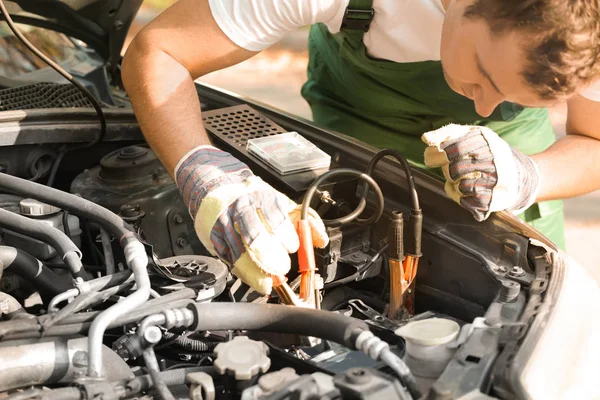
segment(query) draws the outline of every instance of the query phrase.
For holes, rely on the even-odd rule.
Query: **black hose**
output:
[[[419,198],[414,179],[412,174],[410,165],[406,158],[398,151],[390,149],[384,149],[375,154],[375,156],[371,160],[368,165],[366,173],[372,175],[377,163],[383,158],[387,156],[392,156],[400,163],[406,175],[409,187],[409,192],[412,203],[412,208],[415,210],[420,210]],[[366,187],[363,193],[363,197],[365,197],[367,193]]]
[[[79,258],[81,252],[71,239],[58,229],[40,221],[23,216],[4,209],[0,208],[0,226],[2,227],[39,240],[51,246],[56,249],[70,269],[73,278],[82,278],[87,280],[89,276],[85,271]]]
[[[302,203],[301,215],[301,219],[305,220],[308,219],[308,211],[311,201],[319,186],[327,180],[337,176],[352,176],[356,178],[364,180],[371,188],[375,192],[377,199],[377,203],[376,208],[372,216],[367,219],[357,219],[364,210],[366,206],[366,193],[368,189],[365,185],[365,196],[362,196],[358,205],[353,212],[343,217],[331,220],[323,220],[324,224],[328,226],[337,226],[352,222],[368,225],[377,222],[383,213],[384,207],[384,198],[381,189],[371,176],[363,172],[357,170],[346,168],[339,168],[326,172],[313,182],[313,184],[307,190]]]
[[[187,374],[197,372],[203,372],[215,377],[218,373],[213,366],[207,367],[197,366],[199,367],[193,367],[164,371],[159,373],[161,379],[168,386],[173,386],[182,385],[186,383]],[[135,378],[126,384],[128,397],[129,396],[144,392],[152,388],[152,380],[150,375],[143,375]]]
[[[63,191],[15,177],[4,173],[0,173],[0,188],[24,197],[34,198],[46,203],[56,206],[71,213],[94,221],[108,230],[111,234],[119,239],[123,248],[129,239],[135,239],[131,226],[124,221],[118,216],[105,208],[85,199]]]
[[[169,345],[174,344],[186,350],[196,352],[212,352],[219,342],[205,342],[201,340],[193,339],[186,337],[177,336],[177,335],[166,331],[163,335],[164,340],[171,341],[165,345]]]
[[[51,187],[55,184],[54,183],[58,170],[67,151],[67,146],[62,146],[59,151],[52,165],[46,184]]]
[[[349,276],[330,282],[324,285],[324,290],[330,290],[341,285],[355,281],[360,278],[362,274],[366,272],[372,265],[385,251],[388,247],[387,244],[381,247],[374,256],[370,259],[363,265],[358,268],[356,272],[355,272]]]
[[[132,279],[130,278],[132,274],[132,270],[126,270],[114,274],[101,277],[87,282],[91,290],[96,291],[101,291],[115,286],[120,285]]]
[[[364,331],[368,330],[366,323],[360,320],[325,311],[290,306],[269,304],[235,303],[194,303],[187,307],[195,313],[195,324],[188,329],[198,331],[231,330],[243,330],[288,333],[321,338],[342,344],[355,350],[356,337]]]
[[[0,261],[3,265],[4,270],[8,269],[32,284],[43,296],[48,295],[56,295],[73,288],[73,281],[57,275],[33,256],[21,250],[12,247],[4,246],[0,246]]]
[[[62,220],[64,232],[65,232],[66,236],[72,239],[72,235],[70,229],[69,223],[68,222],[69,212],[67,211],[63,211]]]
[[[412,206],[409,216],[405,236],[405,250],[406,254],[416,257],[421,257],[422,226],[423,220],[423,216],[416,187],[409,163],[405,157],[398,151],[390,149],[384,149],[375,154],[369,163],[366,174],[372,175],[376,165],[383,157],[390,156],[394,157],[401,165],[406,175],[409,187],[409,194],[411,198]],[[366,198],[368,188],[364,188],[361,199]]]
[[[4,4],[3,0],[0,0],[0,10],[9,28],[13,33],[23,44],[27,48],[45,63],[57,72],[73,85],[90,101],[98,116],[100,123],[100,131],[92,141],[86,144],[69,148],[65,147],[60,150],[57,157],[54,161],[48,181],[48,186],[52,185],[60,164],[64,156],[67,151],[78,150],[90,147],[100,142],[105,137],[107,129],[106,123],[106,119],[100,104],[89,90],[73,78],[74,77],[44,54],[31,43],[24,36],[15,25]]]

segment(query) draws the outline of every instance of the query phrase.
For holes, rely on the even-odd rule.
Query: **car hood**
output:
[[[15,22],[49,29],[60,32],[84,42],[91,47],[106,61],[114,68],[119,64],[120,54],[130,26],[143,0],[5,0],[5,4],[10,15]]]

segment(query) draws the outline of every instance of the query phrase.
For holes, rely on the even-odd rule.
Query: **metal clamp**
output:
[[[371,8],[367,10],[357,9],[352,9],[348,7],[345,12],[340,29],[355,30],[367,32],[374,17],[374,10],[375,9]]]
[[[375,310],[365,304],[362,300],[357,299],[353,299],[348,301],[349,305],[354,309],[363,315],[368,318],[365,321],[366,323],[392,332],[404,325],[404,323],[394,321],[385,317],[381,314]]]

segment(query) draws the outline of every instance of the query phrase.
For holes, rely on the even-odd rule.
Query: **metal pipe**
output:
[[[0,342],[0,360],[2,360],[2,372],[0,376],[0,392],[21,388],[40,385],[47,385],[59,383],[69,383],[81,376],[85,369],[81,362],[81,355],[87,350],[88,338],[81,337],[79,338],[48,338],[25,340],[4,341]],[[120,379],[130,379],[134,377],[129,366],[115,353],[105,346],[101,346],[105,356],[105,365],[111,367],[107,379],[113,380]]]
[[[56,306],[59,304],[70,299],[75,297],[76,296],[80,293],[79,289],[75,288],[73,288],[59,294],[54,297],[50,302],[48,308],[49,312],[55,312],[59,310],[60,309]]]
[[[134,279],[130,270],[126,270],[115,274],[80,283],[75,288],[59,294],[52,299],[49,304],[49,311],[54,312],[58,311],[58,304],[75,297],[82,293],[92,291],[101,291],[133,280]]]
[[[151,377],[154,388],[158,395],[161,400],[175,400],[175,398],[168,388],[165,382],[160,375],[160,371],[157,359],[152,346],[150,347],[143,352],[143,356],[146,366]]]
[[[403,299],[405,288],[404,274],[405,274],[402,262],[404,261],[404,240],[403,233],[404,225],[403,214],[395,209],[391,214],[388,230],[388,246],[387,253],[389,261],[390,277],[390,304],[388,314],[389,318],[395,318],[403,307]]]
[[[46,332],[41,332],[39,323],[35,320],[20,320],[10,321],[11,326],[18,322],[22,325],[16,329],[12,329],[8,332],[0,327],[0,337],[2,340],[31,339],[39,338],[45,336],[70,336],[87,333],[91,326],[90,320],[94,320],[100,312],[88,312],[90,313],[77,314],[66,318],[62,321],[63,325],[57,325],[50,328]],[[168,308],[184,308],[190,305],[192,301],[188,299],[183,299],[167,303],[165,302],[157,305],[147,306],[147,303],[142,310],[139,309],[115,320],[107,327],[110,329],[121,327],[128,324],[137,322],[146,316],[161,312]],[[160,300],[164,299],[163,296]],[[0,325],[4,322],[0,322]]]
[[[102,377],[103,373],[102,356],[102,346],[104,333],[110,324],[115,320],[139,307],[147,301],[150,295],[150,281],[147,269],[148,261],[144,246],[137,240],[131,240],[125,247],[124,251],[127,264],[134,274],[137,290],[122,301],[109,308],[100,314],[93,322],[89,332],[89,355],[88,376],[95,378]]]

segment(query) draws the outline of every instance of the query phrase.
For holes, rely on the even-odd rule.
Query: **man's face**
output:
[[[443,28],[441,44],[441,61],[447,83],[456,92],[473,100],[478,114],[484,117],[488,117],[501,102],[508,101],[530,107],[548,107],[552,103],[540,99],[524,81],[522,74],[526,59],[523,50],[528,39],[526,34],[517,32],[508,32],[498,36],[493,35],[487,23],[482,19],[468,19],[463,16],[465,10],[474,0],[449,0]]]

